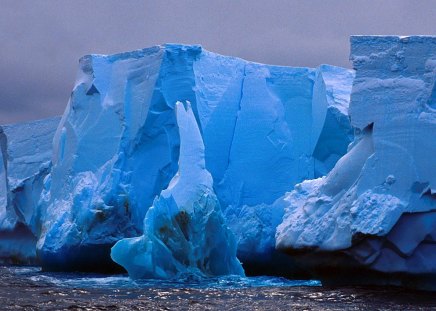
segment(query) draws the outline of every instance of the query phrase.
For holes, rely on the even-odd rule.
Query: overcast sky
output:
[[[78,60],[83,55],[93,53],[107,54],[136,49],[169,42],[174,43],[199,44],[211,51],[264,63],[294,66],[316,66],[323,63],[349,67],[349,35],[362,34],[436,35],[436,0],[430,0],[388,0],[368,1],[344,0],[258,1],[231,1],[190,1],[178,0],[171,1],[95,0],[91,1],[31,0],[0,0],[0,124],[25,121],[62,114],[74,84]]]

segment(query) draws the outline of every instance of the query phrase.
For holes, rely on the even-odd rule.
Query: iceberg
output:
[[[205,167],[212,177],[211,198],[215,195],[224,213],[227,224],[236,234],[240,259],[245,264],[255,257],[267,258],[274,249],[274,232],[283,215],[283,206],[280,202],[287,191],[297,183],[327,173],[346,151],[346,146],[354,139],[348,116],[348,105],[354,71],[326,65],[315,68],[299,68],[264,65],[209,52],[198,46],[169,44],[130,52],[112,55],[87,55],[82,58],[75,86],[54,138],[52,169],[44,182],[39,209],[40,230],[38,234],[37,252],[45,270],[113,271],[120,268],[110,258],[111,249],[120,239],[142,237],[150,208],[167,201],[162,196],[180,169],[180,131],[174,111],[176,102],[190,102],[204,146]],[[242,225],[254,221],[263,241],[250,256],[244,256],[254,244],[241,232]],[[90,257],[90,250],[96,255]]]
[[[32,264],[36,262],[36,255],[35,250],[37,230],[35,220],[39,198],[41,193],[44,178],[49,173],[52,153],[52,140],[60,118],[57,117],[30,122],[0,126],[0,145],[1,149],[0,158],[0,260],[7,263],[17,263]]]
[[[113,260],[124,267],[132,278],[175,278],[188,274],[200,276],[212,276],[232,274],[240,275],[244,274],[242,267],[236,256],[236,243],[232,234],[226,226],[219,202],[213,190],[213,182],[211,174],[206,170],[203,140],[189,102],[186,108],[179,101],[175,107],[180,137],[178,171],[170,182],[168,187],[155,200],[152,207],[147,211],[144,222],[144,233],[142,237],[123,239],[117,242],[112,249],[111,256]]]
[[[355,129],[355,138],[348,151],[325,177],[305,181],[295,186],[294,190],[285,196],[286,206],[283,221],[276,229],[276,248],[289,254],[311,269],[327,282],[395,284],[427,289],[436,289],[436,229],[435,225],[436,197],[436,145],[434,141],[436,134],[436,38],[420,36],[405,37],[387,36],[352,36],[351,41],[351,57],[356,74],[353,85],[349,110],[352,125]]]
[[[308,272],[326,283],[369,284],[394,284],[434,290],[436,286],[436,143],[436,37],[352,36],[351,57],[355,71],[327,65],[311,69],[266,65],[205,51],[201,46],[169,44],[113,55],[88,55],[81,58],[76,83],[63,117],[0,127],[0,261],[11,263],[41,263],[44,270],[108,272],[127,270],[132,278],[179,278],[185,275],[210,276],[229,274],[264,274],[293,275]]]

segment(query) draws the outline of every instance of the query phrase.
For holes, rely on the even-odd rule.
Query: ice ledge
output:
[[[304,181],[285,197],[288,203],[282,223],[277,229],[276,246],[289,254],[304,253],[301,259],[310,264],[313,271],[343,271],[358,270],[377,273],[378,280],[362,278],[370,283],[397,282],[404,285],[407,280],[422,280],[419,287],[436,289],[435,281],[428,282],[430,276],[436,276],[436,230],[434,226],[436,199],[431,189],[435,189],[436,179],[434,173],[436,150],[434,139],[436,132],[436,112],[434,108],[436,99],[436,37],[422,36],[401,37],[397,36],[352,36],[351,57],[356,73],[351,96],[350,109],[351,124],[357,129],[355,142],[351,144],[348,153],[339,160],[333,170],[323,179]],[[347,278],[347,283],[357,283],[354,276]]]
[[[420,35],[403,36],[393,35],[389,36],[379,35],[380,36],[374,35],[350,35],[351,52],[355,47],[356,43],[367,42],[368,44],[372,43],[376,43],[377,45],[384,44],[407,43],[423,43],[423,42],[432,44],[436,43],[436,36]],[[367,48],[374,48],[374,46],[370,46]]]

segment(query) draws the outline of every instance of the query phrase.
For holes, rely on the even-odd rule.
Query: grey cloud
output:
[[[349,67],[349,35],[354,34],[396,34],[407,35],[416,34],[433,35],[436,29],[436,6],[434,1],[377,0],[365,0],[349,1],[344,0],[280,1],[234,1],[230,0],[208,1],[171,0],[167,1],[122,1],[108,0],[86,1],[82,0],[70,1],[47,0],[43,1],[1,0],[0,8],[0,124],[35,119],[63,113],[74,82],[78,60],[83,54],[102,53],[106,54],[135,49],[168,42],[177,42],[189,44],[198,43],[211,51],[266,63],[295,66],[316,66],[323,63]]]

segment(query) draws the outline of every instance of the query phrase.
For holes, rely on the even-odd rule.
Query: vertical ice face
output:
[[[35,219],[37,215],[37,207],[42,188],[43,180],[49,171],[52,152],[52,139],[60,119],[60,117],[18,124],[4,125],[0,131],[0,145],[1,149],[0,158],[0,260],[8,262],[23,263],[35,263],[36,226]]]
[[[236,244],[233,236],[225,223],[218,200],[213,191],[213,184],[212,177],[205,167],[204,144],[189,102],[185,107],[179,101],[176,105],[177,122],[180,136],[180,146],[179,169],[167,188],[157,197],[145,216],[143,237],[124,239],[113,246],[111,255],[113,260],[124,267],[132,278],[175,278],[187,273],[208,276],[230,274],[243,274],[242,267],[236,257]]]
[[[2,223],[0,227],[4,227],[3,222],[7,221],[8,194],[7,171],[7,138],[4,132],[3,128],[0,127],[0,218]]]
[[[274,251],[274,231],[283,213],[282,203],[278,202],[271,213],[267,210],[296,183],[329,170],[350,140],[347,113],[347,95],[353,76],[350,70],[326,66],[318,69],[283,67],[258,64],[205,51],[199,46],[174,45],[170,44],[116,55],[92,55],[82,58],[76,85],[54,140],[53,166],[50,176],[46,179],[41,201],[41,228],[38,244],[38,252],[45,269],[60,270],[70,269],[87,270],[115,268],[109,256],[110,249],[119,239],[142,235],[144,217],[156,198],[169,184],[179,169],[180,137],[174,111],[175,101],[190,102],[204,145],[205,167],[212,177],[214,192],[224,211],[229,225],[238,232],[239,224],[256,218],[256,225],[265,242],[259,248],[260,255]],[[328,135],[337,131],[341,132],[328,142],[320,143],[317,135]],[[100,252],[104,260],[87,257],[89,249]],[[324,110],[315,116],[312,111],[322,105]],[[242,235],[237,238],[241,246],[244,242]],[[315,130],[314,122],[322,122]],[[322,97],[323,103],[316,103]]]
[[[177,100],[190,101],[195,112],[197,108],[193,65],[203,50],[197,46],[169,45],[109,56],[92,55],[81,59],[81,68],[76,86],[55,139],[55,158],[51,178],[48,182],[43,204],[44,226],[37,246],[45,269],[114,269],[113,264],[109,256],[110,248],[121,238],[140,235],[145,214],[156,196],[166,188],[178,169],[179,145],[179,135],[174,112],[174,105]],[[87,254],[89,249],[99,249],[103,262],[98,258],[89,260]]]
[[[348,116],[348,105],[354,73],[353,71],[333,66],[323,65],[316,69],[304,68],[292,68],[254,64],[246,69],[241,107],[238,117],[228,166],[223,181],[215,185],[219,198],[226,203],[225,215],[230,227],[238,239],[238,255],[242,262],[255,265],[270,262],[275,255],[275,229],[282,221],[285,203],[282,196],[297,183],[324,174],[332,169],[337,160],[346,152],[348,144],[352,141],[353,135]],[[281,273],[278,269],[270,273]]]
[[[277,247],[283,250],[309,249],[347,254],[350,265],[357,265],[373,271],[409,276],[416,275],[416,286],[425,286],[425,275],[434,275],[436,271],[434,256],[436,252],[434,219],[436,184],[436,145],[434,141],[436,134],[436,115],[434,94],[436,77],[436,37],[376,37],[358,36],[351,38],[351,56],[356,72],[351,98],[350,109],[351,125],[356,128],[358,134],[349,152],[339,160],[327,177],[301,183],[285,199],[288,203],[283,222],[277,230]],[[335,264],[319,259],[319,266]]]
[[[312,141],[311,145],[313,148],[312,154],[314,159],[314,177],[318,177],[326,175],[333,167],[342,155],[346,154],[348,146],[353,139],[354,135],[348,114],[352,83],[354,78],[354,72],[337,67],[327,65],[323,65],[317,68],[312,101]]]
[[[58,270],[99,270],[115,269],[109,257],[110,247],[122,237],[139,235],[138,228],[153,197],[171,178],[175,169],[172,164],[178,144],[178,133],[173,130],[175,125],[172,110],[159,92],[166,87],[162,85],[155,90],[165,50],[159,47],[111,56],[92,55],[82,58],[76,85],[54,139],[53,167],[46,183],[41,202],[41,229],[37,246],[39,256],[45,269]],[[89,251],[93,251],[96,255],[89,258]]]
[[[246,65],[242,82],[241,95],[230,149],[228,157],[228,164],[224,172],[222,180],[217,183],[217,193],[224,206],[240,207],[244,205],[271,204],[297,181],[312,177],[313,167],[310,151],[310,140],[302,138],[311,134],[311,104],[313,84],[313,70],[308,68],[277,67],[251,63]]]
[[[7,173],[10,195],[10,203],[17,216],[17,220],[24,223],[29,224],[36,209],[42,188],[42,184],[43,180],[48,173],[51,164],[53,137],[60,120],[59,116],[47,119],[24,123],[8,125],[3,126],[4,132],[7,138]]]

